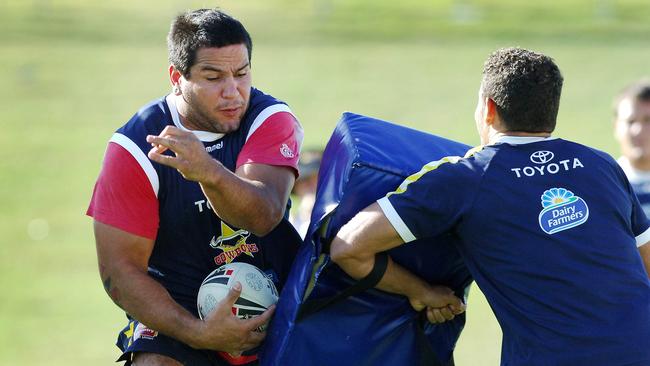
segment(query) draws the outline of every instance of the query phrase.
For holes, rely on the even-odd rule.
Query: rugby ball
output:
[[[223,265],[212,272],[205,278],[200,287],[197,298],[198,316],[203,319],[212,312],[219,302],[225,298],[229,290],[236,282],[240,282],[242,287],[241,294],[231,309],[233,314],[242,319],[247,319],[260,315],[270,306],[278,302],[278,292],[272,280],[258,268],[250,264],[236,262]]]

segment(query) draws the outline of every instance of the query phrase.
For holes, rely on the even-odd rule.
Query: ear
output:
[[[169,68],[169,73],[170,81],[173,87],[177,87],[176,86],[180,87],[179,82],[180,78],[182,77],[182,73],[177,69],[176,69],[174,65],[170,65]]]
[[[485,98],[485,104],[486,102],[485,109],[485,121],[487,125],[491,126],[498,120],[497,117],[497,106],[495,102],[490,98]]]

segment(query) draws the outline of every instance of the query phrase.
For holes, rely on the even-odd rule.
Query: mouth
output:
[[[240,112],[242,108],[241,106],[228,106],[230,107],[219,108],[218,111],[225,115],[231,117],[237,116]]]

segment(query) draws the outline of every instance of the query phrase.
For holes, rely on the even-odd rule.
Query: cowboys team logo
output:
[[[543,193],[541,197],[541,203],[544,208],[539,215],[539,224],[543,231],[549,234],[552,234],[572,228],[582,224],[587,221],[589,214],[589,209],[585,201],[568,190],[563,188],[551,188]]]
[[[256,244],[253,243],[249,244],[246,241],[251,234],[247,231],[242,229],[238,230],[234,230],[222,221],[221,224],[221,234],[218,238],[213,237],[209,245],[213,248],[223,250],[220,254],[213,259],[218,266],[225,264],[230,263],[241,254],[245,254],[251,257],[254,257],[253,253],[257,253],[259,250]]]

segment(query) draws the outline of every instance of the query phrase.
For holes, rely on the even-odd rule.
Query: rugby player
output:
[[[646,214],[650,216],[650,80],[644,79],[627,86],[614,100],[615,130],[615,136],[620,145],[621,155],[618,162],[625,172]]]
[[[289,195],[295,180],[303,131],[287,104],[251,86],[251,43],[249,34],[240,22],[219,10],[201,9],[179,15],[173,22],[168,37],[170,94],[143,106],[110,140],[88,212],[93,218],[100,274],[106,291],[114,302],[128,314],[129,322],[118,337],[118,345],[124,353],[120,359],[136,365],[219,365],[256,363],[256,354],[241,354],[259,345],[266,334],[254,331],[269,320],[273,308],[256,318],[240,319],[231,314],[231,307],[241,291],[241,285],[236,285],[210,316],[202,320],[197,317],[196,296],[201,282],[208,273],[225,263],[245,261],[262,269],[276,282],[287,275],[293,257],[279,246],[265,245],[265,237],[285,216]]]
[[[362,211],[340,230],[331,245],[331,258],[354,278],[362,278],[372,270],[376,253],[422,238],[450,232],[458,237],[458,248],[475,280],[487,298],[503,330],[502,366],[569,365],[650,366],[650,282],[647,274],[650,263],[650,224],[622,170],[611,156],[589,147],[552,136],[556,123],[563,78],[555,62],[548,56],[518,47],[496,50],[485,62],[475,115],[477,129],[483,145],[469,151],[465,157],[448,157],[425,165],[421,171],[406,179],[401,186]],[[421,301],[436,298],[418,292],[429,291],[430,286],[416,278],[403,283],[407,270],[389,261],[388,269],[377,287]],[[424,303],[435,312],[449,312],[439,302]]]

